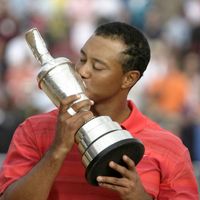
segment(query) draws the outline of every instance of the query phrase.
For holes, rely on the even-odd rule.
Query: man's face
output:
[[[108,38],[104,38],[100,36],[92,36],[85,44],[81,50],[80,54],[80,58],[76,65],[76,70],[80,75],[84,82],[86,86],[86,94],[90,99],[95,101],[96,103],[99,102],[111,99],[117,96],[121,90],[121,86],[123,77],[123,73],[121,64],[120,60],[121,56],[121,52],[125,49],[125,45],[121,41],[117,40],[112,40]]]

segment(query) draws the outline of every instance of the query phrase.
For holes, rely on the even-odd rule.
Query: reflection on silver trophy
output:
[[[113,121],[109,116],[98,116],[85,123],[78,131],[75,136],[75,140],[82,157],[82,162],[86,169],[85,175],[88,182],[93,185],[97,185],[96,177],[100,175],[120,177],[120,175],[108,166],[109,161],[113,160],[117,163],[126,166],[121,157],[125,154],[131,158],[137,164],[141,159],[144,153],[144,146],[140,141],[136,139],[127,131],[121,128],[121,127],[118,123]],[[84,84],[80,77],[74,69],[70,60],[64,57],[54,58],[50,55],[46,47],[46,45],[39,32],[35,27],[25,33],[26,40],[30,47],[35,57],[40,63],[42,67],[37,77],[39,88],[43,90],[46,94],[57,107],[59,106],[61,100],[71,95],[78,94],[82,97],[77,101],[81,101],[88,98],[84,93]],[[75,113],[72,108],[66,110],[72,115],[76,114]]]

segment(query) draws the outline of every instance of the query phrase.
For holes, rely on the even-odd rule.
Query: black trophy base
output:
[[[126,155],[132,159],[135,163],[136,166],[143,156],[144,152],[144,146],[141,142],[134,138],[132,139],[128,139],[120,141],[112,145],[105,149],[101,152],[91,161],[86,169],[86,171],[85,175],[88,182],[93,185],[97,186],[99,184],[96,180],[97,176],[104,176],[121,177],[121,175],[117,172],[109,167],[108,164],[110,161],[114,161],[120,165],[127,167],[122,158],[123,155]]]

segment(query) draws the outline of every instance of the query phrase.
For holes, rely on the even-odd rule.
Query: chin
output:
[[[86,96],[90,99],[91,99],[91,94],[92,93],[88,92],[87,88],[84,93],[85,93]]]
[[[90,92],[89,93],[86,89],[85,94],[89,99],[94,101],[95,102],[94,94],[93,96]]]
[[[95,101],[94,97],[86,93],[86,95],[90,100]]]

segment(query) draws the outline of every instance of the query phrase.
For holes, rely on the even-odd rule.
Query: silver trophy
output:
[[[109,167],[108,164],[111,160],[121,165],[126,166],[121,157],[125,154],[131,158],[136,164],[140,161],[144,153],[144,145],[138,140],[134,138],[128,131],[123,129],[118,123],[113,121],[109,116],[98,116],[85,123],[78,131],[75,136],[75,140],[82,157],[82,162],[86,169],[85,176],[88,182],[93,185],[98,185],[96,178],[98,175],[120,177],[120,174]],[[37,77],[39,88],[43,90],[46,94],[57,107],[59,106],[61,100],[71,95],[78,94],[82,97],[77,101],[81,101],[88,98],[84,93],[84,84],[77,72],[75,70],[70,60],[63,57],[53,58],[48,51],[46,45],[39,32],[35,27],[25,33],[25,38],[35,57],[40,63],[42,67]],[[67,110],[71,115],[75,114],[72,108]]]

